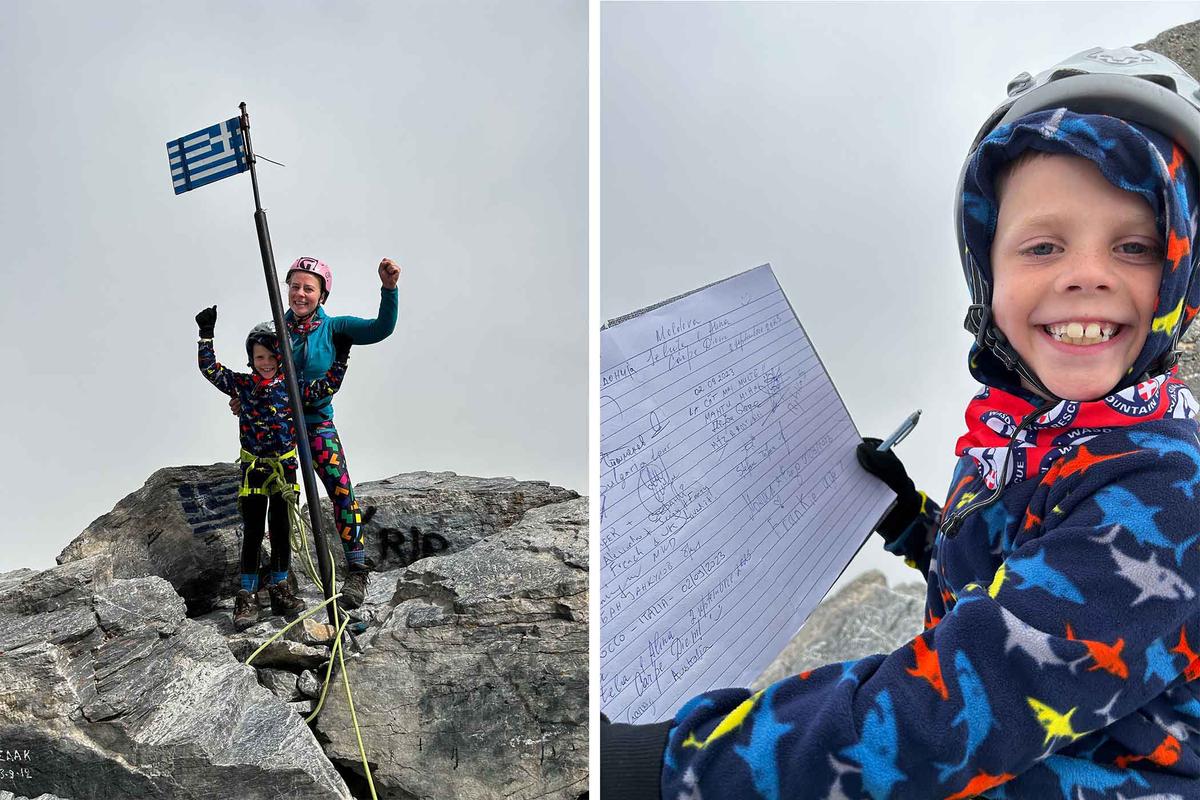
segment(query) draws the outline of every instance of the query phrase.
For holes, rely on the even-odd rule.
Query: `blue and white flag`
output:
[[[178,194],[244,171],[249,168],[239,117],[235,117],[224,122],[168,142],[167,147],[174,191]]]

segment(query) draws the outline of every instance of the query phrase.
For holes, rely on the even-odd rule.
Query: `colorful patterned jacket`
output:
[[[199,369],[206,379],[222,392],[240,401],[239,426],[241,447],[248,452],[262,456],[278,456],[293,449],[296,443],[295,426],[286,383],[281,373],[271,380],[264,380],[255,373],[239,373],[228,369],[216,361],[212,339],[200,339],[198,343],[198,359]],[[335,361],[322,378],[300,385],[306,403],[331,396],[340,389],[346,370],[346,363]]]

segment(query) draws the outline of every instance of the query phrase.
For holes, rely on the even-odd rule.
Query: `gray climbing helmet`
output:
[[[253,348],[255,344],[261,345],[272,351],[277,357],[282,358],[279,342],[273,321],[264,321],[254,326],[246,337],[246,349],[248,360],[247,366],[253,368]]]

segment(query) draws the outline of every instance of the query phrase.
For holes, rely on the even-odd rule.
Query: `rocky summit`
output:
[[[231,463],[164,468],[152,474],[143,487],[120,500],[111,512],[98,518],[62,551],[56,561],[65,563],[99,553],[111,554],[115,577],[161,576],[183,596],[190,616],[205,613],[236,592],[240,573],[241,521],[237,503],[239,466]],[[370,560],[381,569],[404,567],[424,557],[457,552],[514,524],[530,509],[576,498],[578,493],[538,481],[460,476],[452,472],[416,472],[356,485],[356,494],[364,511],[364,538]],[[344,564],[327,500],[323,500],[321,517],[339,574],[343,574]],[[264,552],[269,553],[269,540],[264,536]]]
[[[284,625],[261,591],[258,624],[236,633],[231,620],[240,548],[236,466],[218,465],[162,469],[64,548],[58,567],[0,573],[0,746],[21,760],[0,764],[0,800],[98,800],[138,798],[370,798],[354,723],[356,719],[379,799],[578,798],[587,787],[587,499],[544,482],[475,478],[447,473],[412,473],[361,486],[364,505],[373,506],[365,537],[375,565],[362,607],[352,611],[343,643],[345,670],[329,668],[336,631],[323,609],[266,644]],[[293,559],[299,594],[312,608],[324,598]],[[304,721],[325,695],[323,709],[310,724]],[[351,686],[354,716],[345,688]]]

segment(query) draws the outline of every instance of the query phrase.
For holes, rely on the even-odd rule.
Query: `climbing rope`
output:
[[[296,455],[295,449],[278,457],[257,456],[245,450],[241,451],[240,460],[249,464],[239,495],[280,493],[287,503],[290,526],[290,542],[294,553],[303,554],[305,571],[318,590],[324,593],[323,583],[308,547],[308,521],[300,512],[299,487],[287,481],[282,461]],[[337,579],[334,573],[330,597],[297,617],[265,641],[245,660],[248,666],[256,656],[293,626],[332,603],[334,620],[337,627],[318,702],[304,721],[311,724],[323,707],[331,680],[333,664],[335,657],[340,669],[353,728],[355,733],[362,765],[373,800],[378,800],[359,725],[344,660],[342,644],[344,632],[351,619],[339,607],[336,601],[342,595],[337,590]],[[248,486],[248,474],[257,467],[264,468],[269,472],[260,489],[253,489]],[[327,548],[330,564],[334,563],[332,551]]]

